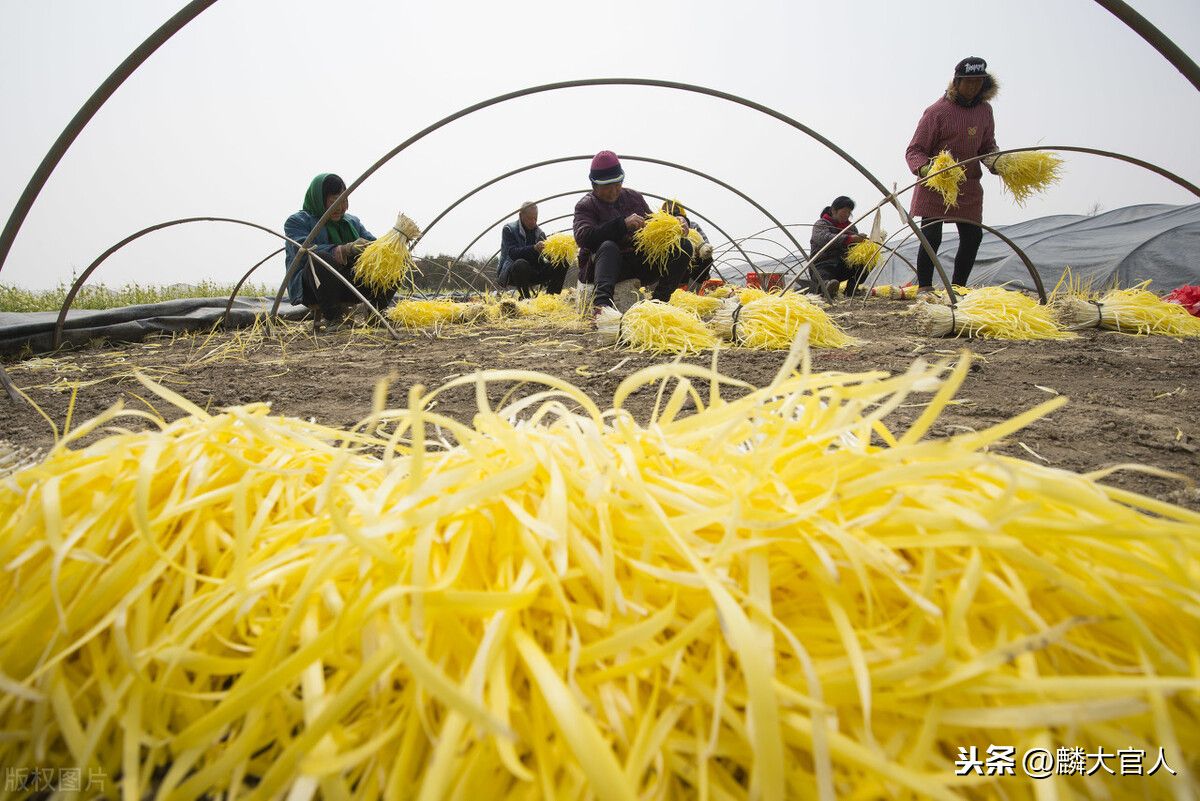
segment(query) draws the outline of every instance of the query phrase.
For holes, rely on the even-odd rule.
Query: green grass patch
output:
[[[83,286],[74,301],[71,308],[82,309],[107,309],[179,299],[211,297],[229,297],[235,285],[206,281],[194,284],[178,284],[163,287],[133,283],[114,288],[101,284]],[[59,311],[71,285],[61,282],[55,289],[31,290],[0,284],[0,312],[17,312]],[[239,297],[273,297],[279,287],[262,284],[245,284],[239,292]]]

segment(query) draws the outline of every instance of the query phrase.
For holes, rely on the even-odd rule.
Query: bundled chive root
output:
[[[1024,774],[956,777],[959,748],[1012,745],[1018,761],[1032,747],[1145,748],[1148,769],[1161,747],[1171,771],[1128,778],[1139,797],[1169,798],[1190,787],[1188,743],[1200,742],[1194,577],[1200,564],[1200,515],[1074,474],[991,453],[986,449],[1063,405],[1059,397],[993,427],[939,439],[926,436],[967,375],[971,362],[914,364],[902,375],[809,372],[804,351],[794,348],[769,386],[758,389],[693,364],[655,364],[621,381],[608,413],[564,380],[517,369],[463,377],[430,394],[414,387],[404,408],[377,411],[350,432],[271,414],[263,403],[208,414],[162,387],[149,386],[184,416],[145,431],[61,442],[43,461],[0,480],[0,682],[0,764],[59,769],[88,765],[116,784],[105,792],[130,798],[686,798],[707,787],[719,799],[884,797],[969,798],[1044,799],[1047,783]],[[469,427],[429,410],[443,391],[473,387],[482,406]],[[1056,787],[1076,799],[1126,798],[1119,779],[1058,776]],[[638,421],[621,406],[640,389],[662,396],[650,421]],[[911,424],[894,422],[888,412],[920,398],[929,408]],[[516,382],[534,387],[502,408],[483,405]],[[76,429],[78,437],[124,420],[117,409]]]
[[[964,296],[954,308],[938,303],[918,303],[913,305],[912,312],[917,318],[919,330],[925,335],[939,337],[951,335],[987,339],[1024,340],[1044,340],[1069,339],[1075,335],[1061,329],[1051,308],[1020,292],[997,287],[979,287]]]
[[[720,298],[710,295],[701,295],[682,289],[677,289],[672,293],[670,304],[688,311],[700,318],[705,318],[710,316],[718,309],[721,304]]]
[[[867,239],[853,245],[847,249],[846,262],[852,266],[865,267],[869,270],[878,266],[882,258],[883,246],[878,243]]]
[[[559,266],[568,266],[576,263],[579,249],[573,235],[565,232],[561,232],[550,235],[545,239],[541,255],[552,264]]]
[[[719,341],[696,315],[682,308],[655,300],[637,302],[622,315],[614,309],[602,308],[595,321],[601,344],[618,344],[635,351],[676,355],[695,354],[718,347]]]
[[[1131,288],[1110,290],[1094,300],[1090,299],[1086,292],[1072,291],[1056,293],[1052,305],[1062,326],[1070,330],[1097,328],[1138,335],[1161,335],[1181,337],[1200,337],[1200,319],[1191,315],[1185,307],[1162,299],[1145,288],[1150,282],[1146,281]]]
[[[740,305],[731,299],[723,302],[711,322],[714,331],[723,338],[743,347],[780,350],[789,348],[803,327],[807,327],[809,345],[821,348],[841,348],[861,344],[860,340],[845,333],[823,308],[806,295],[793,292],[780,294],[768,294]]]
[[[957,206],[957,199],[960,186],[966,177],[965,168],[958,166],[948,169],[958,161],[948,150],[943,150],[935,158],[929,172],[932,176],[923,181],[925,186],[939,193],[943,199],[947,209]],[[936,175],[931,174],[943,170],[947,170]]]
[[[420,236],[421,231],[415,222],[402,213],[397,216],[397,224],[383,236],[368,244],[354,264],[353,275],[366,286],[377,291],[384,291],[412,285],[414,272],[419,272],[409,249],[410,243]]]
[[[661,274],[665,274],[668,262],[674,254],[682,252],[681,242],[685,236],[682,223],[677,217],[661,211],[655,211],[645,218],[645,224],[633,236],[635,250],[644,257],[647,263]]]
[[[1025,201],[1036,192],[1042,192],[1061,180],[1060,170],[1063,160],[1049,152],[1031,151],[1023,152],[1004,154],[996,157],[994,168],[1018,205],[1024,205]]]
[[[475,319],[477,309],[467,310],[467,305],[448,300],[429,300],[403,299],[386,311],[387,318],[409,330],[422,330],[435,329],[456,322],[464,321],[471,315],[470,319]]]

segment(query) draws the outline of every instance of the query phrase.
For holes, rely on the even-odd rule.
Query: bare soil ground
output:
[[[413,332],[394,342],[382,330],[352,329],[312,336],[310,326],[298,323],[272,337],[257,329],[185,336],[130,345],[96,346],[6,364],[12,378],[60,429],[75,385],[79,387],[72,418],[78,423],[120,400],[137,409],[149,403],[170,419],[180,413],[149,394],[133,375],[135,367],[200,405],[214,409],[255,401],[269,401],[276,412],[340,427],[355,423],[370,411],[373,387],[380,379],[393,374],[392,404],[402,404],[412,383],[435,387],[451,378],[482,369],[533,369],[565,378],[585,391],[606,409],[621,379],[664,358],[596,345],[593,331],[507,325],[450,328],[437,338]],[[997,451],[1081,473],[1120,463],[1139,463],[1196,479],[1200,474],[1200,340],[1131,336],[1094,330],[1064,342],[1011,342],[928,338],[919,334],[903,303],[877,299],[838,305],[832,310],[846,329],[867,342],[845,350],[813,350],[814,370],[901,372],[919,355],[935,359],[969,347],[976,359],[956,404],[947,409],[931,433],[944,436],[1006,420],[1060,392],[1071,403],[1008,439]],[[0,437],[27,448],[45,448],[55,442],[50,423],[32,407],[5,402]],[[1108,483],[1200,510],[1200,492],[1185,482],[1124,470],[1106,479]],[[761,386],[775,376],[785,353],[732,349],[721,354],[721,372]],[[473,390],[466,388],[442,396],[437,411],[469,422],[475,410]],[[893,430],[901,430],[921,412],[910,405],[889,418]],[[648,415],[654,399],[649,391],[626,405],[637,414]],[[707,366],[710,355],[690,359]]]

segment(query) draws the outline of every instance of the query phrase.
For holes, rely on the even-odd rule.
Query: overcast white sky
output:
[[[844,147],[887,184],[910,181],[902,155],[922,110],[940,95],[957,60],[969,54],[985,57],[1002,86],[994,106],[1000,147],[1048,143],[1092,146],[1139,156],[1200,183],[1200,96],[1170,64],[1114,17],[1090,0],[791,2],[446,2],[221,0],[178,33],[121,87],[79,137],[33,207],[0,276],[0,282],[39,289],[69,279],[106,248],[142,227],[177,217],[208,215],[242,217],[280,230],[316,172],[333,171],[350,181],[402,140],[445,115],[492,96],[541,83],[591,77],[650,77],[698,84],[738,94],[797,118]],[[879,199],[870,184],[831,152],[775,119],[711,98],[652,87],[567,89],[512,101],[454,122],[400,154],[351,196],[351,210],[379,234],[403,211],[423,225],[464,192],[500,173],[534,161],[606,149],[681,162],[714,175],[753,196],[785,222],[811,222],[834,196],[848,193],[864,207]],[[0,55],[1,152],[0,210],[5,218],[44,153],[79,106],[122,59],[184,3],[180,0],[1,0],[6,40]],[[156,232],[111,257],[93,280],[110,284],[232,281],[279,244],[268,235],[214,222]],[[1111,160],[1068,154],[1066,179],[1050,194],[1019,208],[985,175],[985,220],[992,224],[1148,202],[1189,203],[1195,198],[1151,173]],[[585,161],[524,173],[480,193],[437,225],[420,253],[457,252],[476,234],[522,200],[587,186]],[[765,228],[770,222],[740,199],[705,181],[664,167],[626,163],[627,186],[679,198],[737,237]],[[1199,0],[1135,0],[1134,6],[1200,61]],[[542,219],[571,212],[573,196],[542,204]],[[283,256],[258,272],[265,281],[282,278]],[[497,231],[472,250],[489,256],[500,243]]]

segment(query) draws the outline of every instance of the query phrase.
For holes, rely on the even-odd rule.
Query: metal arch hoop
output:
[[[515,209],[483,229],[462,251],[455,260],[456,263],[462,263],[462,259],[472,246],[498,225],[508,219],[520,209]],[[694,213],[696,217],[712,226],[714,230],[724,236],[732,242],[733,240],[725,231],[709,218],[689,207],[689,213]],[[569,191],[552,195],[533,201],[536,204],[549,200],[571,195],[579,194],[580,190],[569,190]],[[668,198],[649,192],[640,192],[644,195],[659,200],[667,200]],[[549,219],[544,222],[552,222],[572,215],[562,215],[564,216]],[[745,252],[738,248],[745,258]]]
[[[301,247],[301,243],[260,224],[234,218],[220,217],[192,217],[176,219],[150,226],[132,234],[109,248],[94,260],[78,277],[67,294],[60,309],[55,326],[51,345],[56,350],[61,344],[61,338],[67,313],[77,294],[91,274],[110,256],[128,244],[148,234],[161,229],[182,224],[198,222],[222,222],[246,226],[259,230]],[[379,319],[387,331],[396,339],[401,339],[388,323],[385,317],[350,283],[317,254],[307,251],[309,256],[316,259],[353,292],[361,301],[366,304]],[[277,303],[272,315],[277,311]]]
[[[836,154],[871,182],[882,196],[888,194],[887,187],[872,173],[843,149],[808,126],[783,113],[764,105],[733,94],[697,85],[655,79],[633,78],[592,78],[543,84],[496,96],[459,110],[430,125],[408,138],[388,152],[345,188],[337,200],[347,197],[364,181],[395,156],[429,134],[458,119],[488,107],[514,99],[554,90],[592,86],[644,86],[680,90],[708,96],[738,104],[774,118],[809,136]],[[922,233],[907,212],[897,204],[897,211],[921,242],[948,290],[950,283],[935,253]],[[271,312],[272,316],[276,313],[285,289],[300,262],[299,255],[290,264],[278,291]],[[301,248],[308,248],[319,230],[327,223],[331,209],[338,205],[336,200],[322,215]]]
[[[218,324],[223,325],[225,324],[231,311],[233,303],[240,291],[242,287],[249,278],[253,272],[272,258],[285,250],[285,246],[273,251],[246,271],[234,287],[227,302],[226,306],[221,318],[218,320]]]
[[[801,254],[807,258],[807,254],[802,245],[791,235],[786,226],[782,223],[763,206],[750,196],[727,183],[702,171],[677,163],[657,158],[632,155],[621,155],[622,160],[655,164],[680,170],[708,180],[735,194],[750,204],[770,220],[791,240]],[[437,223],[459,205],[482,190],[512,176],[545,166],[562,163],[592,159],[593,155],[575,155],[546,160],[529,164],[509,171],[486,181],[460,197],[435,217],[425,228],[420,238],[423,239]]]

